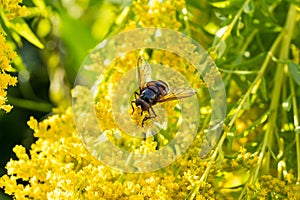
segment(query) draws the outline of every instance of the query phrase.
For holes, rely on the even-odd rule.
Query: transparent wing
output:
[[[190,97],[196,94],[196,91],[194,89],[190,88],[178,88],[171,91],[171,92],[166,95],[161,97],[157,102],[162,102],[174,100],[179,99]]]
[[[138,74],[138,78],[139,90],[142,91],[145,87],[147,82],[151,81],[151,67],[149,63],[147,62],[146,61],[144,57],[140,56],[138,59],[137,66]]]

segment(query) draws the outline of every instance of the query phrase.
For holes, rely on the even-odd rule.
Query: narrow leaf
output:
[[[300,86],[300,65],[296,63],[292,62],[291,61],[288,65],[289,70],[296,83]]]
[[[267,90],[266,81],[264,77],[262,79],[260,90],[264,99],[267,101],[268,99]]]
[[[19,18],[15,18],[14,20],[10,21],[7,25],[8,27],[12,29],[20,35],[26,39],[31,43],[36,46],[42,49],[44,48],[44,46],[32,31],[28,25],[24,20],[25,19]]]

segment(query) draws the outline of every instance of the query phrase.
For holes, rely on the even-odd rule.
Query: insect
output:
[[[136,106],[140,106],[143,113],[144,111],[148,112],[149,116],[144,117],[142,121],[142,127],[144,126],[144,122],[149,119],[154,118],[157,116],[152,106],[158,103],[185,98],[193,96],[197,92],[191,88],[178,88],[170,91],[168,84],[164,81],[160,80],[154,80],[156,81],[151,80],[151,66],[147,63],[143,57],[139,57],[137,63],[137,73],[138,77],[139,93],[135,91],[135,100],[131,102],[131,106],[133,110],[132,115],[134,111],[133,102]]]

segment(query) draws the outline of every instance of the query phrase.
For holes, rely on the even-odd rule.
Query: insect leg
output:
[[[135,93],[135,99],[137,99],[137,96],[141,95],[139,93],[135,91],[134,95]]]
[[[135,101],[131,101],[131,105],[132,109],[133,110],[131,115],[133,115],[134,111],[133,103],[137,102]]]
[[[151,116],[150,110],[148,110],[148,112],[149,116],[145,117],[144,118],[142,122],[142,128],[143,126],[145,121],[152,118],[156,118],[157,116],[153,108],[151,107],[153,106],[150,107],[152,112],[154,115],[155,116]]]
[[[151,119],[152,118],[156,118],[157,115],[156,114],[153,108],[151,107],[153,106],[150,107],[152,112],[153,112],[154,116],[150,116]],[[147,112],[149,112],[149,116],[150,115],[150,111]]]
[[[133,111],[132,112],[133,115],[134,111],[133,103],[136,103],[137,96],[139,96],[139,93],[137,92],[133,93],[135,94],[135,101],[131,101],[131,106]]]
[[[148,117],[144,117],[142,121],[142,127],[144,127],[144,122],[148,119],[150,118]]]

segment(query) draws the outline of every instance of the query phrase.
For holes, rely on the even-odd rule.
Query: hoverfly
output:
[[[133,110],[132,115],[134,111],[133,102],[137,106],[141,106],[142,112],[147,111],[149,115],[143,118],[142,123],[142,127],[144,126],[144,122],[149,119],[154,118],[157,116],[152,106],[158,103],[185,98],[190,97],[196,94],[195,90],[191,88],[178,88],[171,91],[170,92],[168,84],[164,81],[160,80],[154,80],[156,81],[151,80],[151,66],[146,62],[144,58],[140,56],[137,62],[137,73],[138,77],[139,93],[135,91],[135,101],[131,101],[131,106]],[[152,111],[153,115],[149,112]]]

